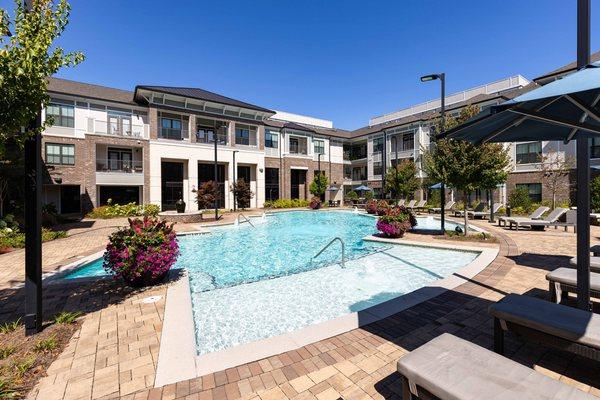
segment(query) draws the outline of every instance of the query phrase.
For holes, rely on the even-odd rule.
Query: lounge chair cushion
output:
[[[546,376],[507,358],[472,343],[446,333],[432,340],[403,357],[397,363],[398,372],[407,378],[411,384],[416,384],[442,399],[462,400],[489,399],[499,400],[518,399],[559,399],[563,400],[594,399],[591,395]]]
[[[592,272],[596,272],[600,273],[600,256],[591,256],[590,259],[590,269]],[[570,264],[575,267],[577,266],[577,259],[578,258],[574,257],[570,259]]]
[[[577,270],[570,268],[566,268],[562,267],[564,268],[559,268],[547,274],[546,277],[547,281],[557,282],[572,286],[576,286],[577,282]],[[600,291],[600,274],[596,273],[590,273],[590,289],[597,291]]]
[[[543,332],[547,334],[595,348],[600,349],[600,316],[586,311],[546,301],[535,297],[513,294],[509,294],[499,301],[491,305],[488,310],[491,315],[502,320]]]

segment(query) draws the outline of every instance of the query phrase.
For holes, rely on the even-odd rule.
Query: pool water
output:
[[[432,231],[437,231],[441,230],[441,222],[439,218],[434,218],[432,215],[427,217],[417,217],[417,225],[412,229],[419,231],[419,230]],[[455,230],[456,227],[459,226],[464,229],[463,227],[464,225],[446,219],[445,224],[445,230]],[[470,230],[472,229],[470,226]]]
[[[248,223],[211,228],[210,233],[179,236],[180,255],[174,267],[188,269],[198,354],[203,354],[278,335],[364,309],[418,289],[434,281],[449,275],[472,262],[480,253],[363,241],[363,237],[376,233],[376,219],[363,214],[343,211],[328,211],[314,212],[299,211],[277,213],[261,218],[250,218],[254,227]],[[66,276],[67,279],[90,276],[105,275],[101,259],[88,264]],[[316,254],[336,236],[345,242],[346,264],[342,269],[340,242],[335,242],[316,259]],[[418,218],[419,229],[439,229],[439,220],[432,218]]]

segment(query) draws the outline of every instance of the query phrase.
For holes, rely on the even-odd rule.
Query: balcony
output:
[[[215,138],[216,136],[217,144],[220,145],[227,145],[228,141],[227,135],[221,134],[215,134],[211,132],[201,131],[196,133],[196,143],[210,144],[214,144]]]
[[[171,128],[159,127],[158,132],[158,138],[164,139],[175,140],[183,140],[189,138],[188,130],[183,128],[181,129]]]
[[[294,137],[289,139],[289,154],[298,155],[308,155],[308,149],[307,140],[304,138],[298,138]]]
[[[126,160],[104,159],[96,159],[96,184],[101,185],[124,185],[139,186],[144,185],[143,161],[139,160]]]
[[[89,133],[104,135],[138,139],[142,138],[146,140],[149,136],[149,124],[114,123],[91,118],[87,118],[87,129]]]

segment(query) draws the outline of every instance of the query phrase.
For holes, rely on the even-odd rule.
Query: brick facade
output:
[[[552,201],[552,195],[551,191],[547,186],[540,172],[517,172],[509,174],[507,182],[507,197],[516,189],[516,184],[538,183],[542,183],[542,200],[550,202]],[[563,177],[561,187],[556,194],[556,200],[558,204],[570,201],[573,205],[575,201],[576,177],[576,171],[572,170],[569,176]]]

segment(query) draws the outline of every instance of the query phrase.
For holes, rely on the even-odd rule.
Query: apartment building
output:
[[[138,85],[133,92],[55,78],[50,78],[48,89],[51,100],[42,114],[53,117],[55,124],[43,133],[43,154],[47,173],[44,180],[43,202],[54,204],[61,214],[82,213],[111,201],[118,203],[136,202],[157,204],[164,210],[173,209],[176,201],[182,199],[190,210],[196,209],[196,189],[205,181],[216,180],[220,189],[219,207],[230,209],[234,206],[230,184],[241,178],[248,182],[254,194],[249,207],[262,207],[265,201],[280,198],[310,198],[309,185],[319,170],[329,177],[330,184],[324,200],[342,200],[349,191],[360,185],[369,185],[379,196],[386,169],[406,159],[414,160],[420,178],[425,178],[421,163],[424,150],[429,147],[432,121],[439,115],[440,98],[372,118],[367,126],[351,131],[334,128],[332,121],[272,110],[197,88]],[[575,155],[575,144],[556,142],[507,143],[513,160],[513,167],[507,183],[495,192],[496,200],[506,202],[508,193],[518,187],[526,187],[535,201],[549,198],[540,176],[539,157],[551,153],[563,158]],[[483,109],[510,99],[536,86],[545,84],[574,70],[575,64],[562,67],[530,82],[520,74],[446,96],[446,107],[448,115],[458,115],[466,105],[476,105]],[[600,141],[592,141],[592,164],[600,165]],[[566,186],[573,187],[574,173],[564,181]],[[485,199],[485,193],[475,192],[472,199]],[[420,191],[414,197],[425,198],[427,191]],[[600,60],[599,52],[592,56],[593,61]],[[561,193],[560,202],[570,195]],[[217,157],[216,178],[214,161]]]

